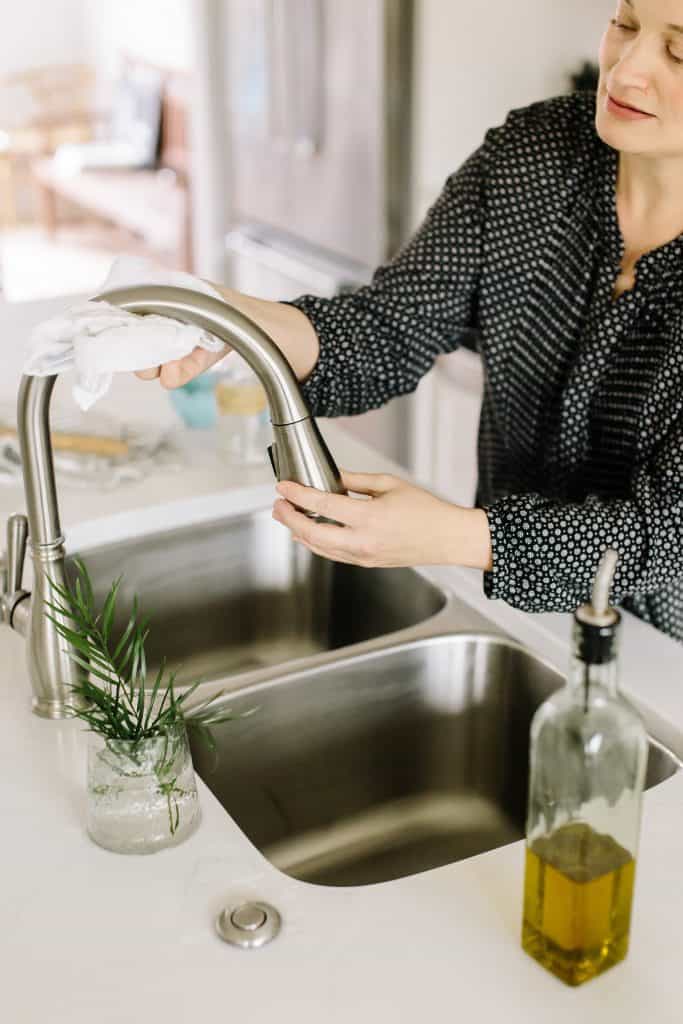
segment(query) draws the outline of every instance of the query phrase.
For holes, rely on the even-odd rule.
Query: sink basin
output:
[[[220,496],[210,507],[204,499],[112,518],[78,534],[72,549],[86,561],[98,601],[102,602],[114,578],[123,573],[116,629],[125,627],[135,593],[153,617],[145,652],[152,673],[163,655],[175,668],[180,662],[179,682],[205,679],[197,700],[225,690],[223,700],[237,713],[259,706],[258,714],[213,727],[216,750],[210,751],[195,737],[191,739],[196,769],[247,837],[278,869],[297,879],[325,885],[360,885],[396,879],[488,851],[523,837],[527,787],[529,725],[536,707],[563,681],[560,674],[502,632],[493,622],[451,592],[412,569],[368,570],[321,560],[293,542],[289,533],[271,520],[269,493],[266,508],[247,495],[241,512],[225,516]],[[676,756],[651,739],[647,785],[654,786],[680,769]]]
[[[171,665],[183,664],[178,676],[179,683],[201,678],[210,681],[245,672],[262,670],[368,641],[416,625],[436,614],[447,603],[443,592],[412,569],[365,570],[320,559],[292,541],[290,533],[272,520],[269,508],[155,532],[143,531],[140,535],[101,545],[90,545],[82,555],[92,578],[96,599],[102,603],[113,580],[123,573],[115,631],[124,627],[131,610],[133,595],[138,593],[143,609],[154,613],[146,651],[152,672],[164,655]],[[69,562],[66,569],[73,577],[73,564]]]
[[[230,706],[237,712],[258,706],[258,712],[247,718],[214,727],[215,752],[193,741],[193,754],[198,772],[248,838],[272,864],[290,876],[313,883],[342,886],[382,882],[454,862],[522,838],[526,808],[529,725],[535,709],[563,680],[557,672],[506,637],[483,634],[432,636],[262,683],[230,695]],[[652,787],[679,770],[678,758],[653,740],[650,745],[647,785]]]

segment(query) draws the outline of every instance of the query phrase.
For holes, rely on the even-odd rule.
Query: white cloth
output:
[[[88,301],[70,307],[64,313],[38,325],[29,338],[28,354],[23,370],[26,375],[49,376],[73,369],[76,377],[72,393],[80,409],[87,410],[108,391],[114,372],[129,372],[157,366],[169,361],[181,358],[198,346],[215,353],[226,347],[223,342],[194,325],[181,323],[170,318],[154,315],[138,316],[102,301]],[[146,260],[132,257],[118,257],[114,263],[100,291],[139,285],[179,286],[220,298],[216,291],[199,279],[186,273],[160,270]]]

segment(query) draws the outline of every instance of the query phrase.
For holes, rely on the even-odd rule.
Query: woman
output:
[[[601,44],[599,93],[560,97],[510,114],[504,126],[489,131],[481,148],[451,177],[420,230],[404,251],[357,293],[328,300],[307,296],[289,304],[264,302],[223,289],[226,299],[261,325],[283,349],[296,371],[314,415],[357,414],[414,389],[439,353],[453,351],[463,328],[477,328],[487,378],[479,439],[479,490],[476,509],[460,508],[393,477],[344,473],[345,486],[374,500],[329,495],[283,482],[273,515],[306,547],[327,558],[369,566],[456,564],[484,569],[485,592],[526,611],[570,611],[586,599],[601,555],[608,545],[620,552],[612,600],[683,641],[683,148],[683,0],[621,0]],[[145,373],[174,388],[208,367],[212,357],[199,349],[183,360]],[[346,528],[314,523],[294,508],[294,504],[346,523]]]

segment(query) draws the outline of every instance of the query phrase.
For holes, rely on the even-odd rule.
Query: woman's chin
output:
[[[596,130],[601,141],[610,147],[620,149],[623,142],[623,137],[619,131],[615,131],[613,126],[604,122],[607,120],[599,115],[596,119]]]
[[[643,151],[643,141],[634,138],[634,130],[627,125],[619,125],[605,112],[598,111],[595,124],[597,133],[602,142],[616,150],[628,153],[638,153]]]

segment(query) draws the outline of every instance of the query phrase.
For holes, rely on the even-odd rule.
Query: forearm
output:
[[[317,335],[309,319],[298,308],[283,303],[264,300],[250,296],[213,282],[207,282],[219,292],[229,304],[241,312],[263,329],[281,350],[291,365],[298,380],[303,381],[311,374],[318,360],[320,349]]]

